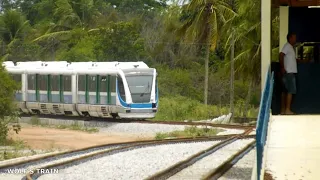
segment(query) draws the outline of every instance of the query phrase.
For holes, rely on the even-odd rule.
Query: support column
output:
[[[281,52],[282,48],[287,41],[286,37],[288,33],[289,17],[289,7],[287,6],[280,6],[279,9],[279,18],[280,22],[279,37],[279,53]]]
[[[261,3],[261,89],[262,93],[265,85],[266,75],[266,74],[270,65],[271,59],[271,0],[262,0]]]

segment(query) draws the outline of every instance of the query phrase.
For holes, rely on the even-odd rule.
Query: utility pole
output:
[[[230,84],[230,114],[231,112],[230,122],[232,122],[234,115],[234,43],[235,45],[234,38],[234,28],[232,31],[231,37],[232,35],[231,40],[231,54],[230,52],[231,56],[230,59],[231,67]]]

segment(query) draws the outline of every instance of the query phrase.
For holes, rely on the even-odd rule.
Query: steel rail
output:
[[[99,122],[99,123],[103,122],[107,123],[109,122],[122,123],[131,123],[152,124],[160,124],[175,125],[179,125],[202,126],[206,126],[222,128],[236,129],[240,129],[255,128],[255,126],[249,125],[229,124],[217,124],[205,122],[192,122],[172,121],[164,121],[144,120],[139,120],[135,119],[123,120],[114,119],[110,118],[110,119],[105,118],[101,118],[89,117],[91,118],[83,117],[77,117],[79,116],[74,117],[70,116],[52,115],[38,115],[36,116],[40,119],[47,119],[74,120],[94,122]],[[23,115],[20,117],[25,117],[30,118],[34,116],[30,115]]]
[[[230,134],[228,135],[223,135],[207,137],[184,138],[162,139],[164,140],[146,140],[134,141],[118,143],[109,143],[100,145],[96,145],[88,147],[78,149],[74,150],[64,151],[50,154],[42,156],[26,159],[19,161],[4,164],[0,165],[0,172],[4,172],[7,169],[19,168],[28,165],[38,163],[41,161],[49,161],[53,158],[57,159],[58,158],[62,158],[65,156],[72,156],[72,155],[77,153],[78,154],[82,153],[84,154],[88,151],[95,151],[96,149],[100,150],[106,148],[110,148],[120,146],[124,146],[140,144],[149,143],[159,143],[174,142],[178,141],[185,142],[191,141],[192,142],[208,140],[221,140],[235,135],[237,134]]]
[[[206,180],[216,180],[220,178],[222,176],[231,168],[244,156],[254,148],[255,146],[256,141],[253,141],[239,151],[215,169],[206,175],[203,179]]]
[[[229,144],[230,144],[240,139],[254,138],[254,136],[252,135],[246,135],[240,134],[242,135],[237,135],[229,138],[214,145],[190,157],[185,160],[181,161],[166,169],[155,174],[148,178],[146,179],[149,180],[158,180],[167,179],[172,176],[184,169],[192,165],[203,158],[212,154],[213,153]]]
[[[131,150],[145,147],[161,145],[165,144],[186,143],[192,142],[211,141],[217,141],[226,139],[231,137],[235,135],[226,135],[224,136],[218,136],[203,138],[181,138],[177,139],[161,140],[156,140],[141,142],[133,144],[128,144],[127,146],[117,147],[119,148],[109,149],[105,150],[88,154],[80,155],[82,156],[60,162],[47,165],[33,169],[33,172],[36,172],[36,173],[28,173],[26,176],[27,179],[30,180],[34,177],[42,174],[37,173],[37,171],[37,169],[49,169],[58,168],[62,166],[70,166],[76,164],[84,163],[84,161],[88,161],[92,159],[89,158],[101,158],[98,156],[103,156],[110,155]],[[256,136],[252,135],[250,136],[253,138]]]

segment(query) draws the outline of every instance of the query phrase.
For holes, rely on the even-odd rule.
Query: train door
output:
[[[49,93],[51,97],[51,99],[50,97],[52,103],[61,103],[62,101],[60,93],[61,92],[60,90],[61,86],[60,83],[61,79],[60,81],[60,76],[58,75],[50,75],[49,77],[50,81],[49,82],[50,86],[49,89]]]
[[[99,88],[99,100],[101,101],[98,103],[104,105],[109,104],[109,90],[110,92],[109,87],[110,89],[109,84],[109,76],[107,75],[105,76],[99,76],[98,84]]]
[[[87,85],[86,78],[87,80],[87,75],[79,75],[78,78],[78,89],[77,93],[78,97],[78,102],[76,103],[81,104],[86,104],[87,102]]]
[[[28,74],[27,77],[27,101],[30,102],[37,102],[38,98],[37,83],[37,78],[36,74]]]
[[[20,89],[16,91],[15,94],[15,100],[19,102],[20,102],[24,101],[22,99],[22,87],[23,89],[22,84],[22,74],[11,74],[12,79],[18,84],[19,88]]]
[[[89,75],[87,79],[88,85],[88,90],[87,95],[88,93],[88,99],[90,99],[86,102],[89,104],[98,104],[99,102],[98,89],[97,85],[98,87],[97,78],[100,76],[94,75]]]
[[[60,94],[61,102],[67,104],[72,104],[72,76],[70,75],[60,75],[60,83],[59,81],[60,87]]]
[[[38,88],[36,89],[38,93],[36,94],[39,94],[39,98],[38,101],[44,103],[50,102],[49,101],[50,97],[48,96],[50,95],[49,92],[48,84],[49,84],[48,80],[48,76],[46,75],[41,75],[37,74],[36,76],[38,76],[37,81],[36,83],[38,84]]]

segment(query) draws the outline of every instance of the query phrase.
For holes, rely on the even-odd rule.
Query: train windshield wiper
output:
[[[148,86],[147,87],[144,91],[144,92],[140,94],[140,97],[142,97],[145,93],[149,91],[150,85],[148,81]]]

